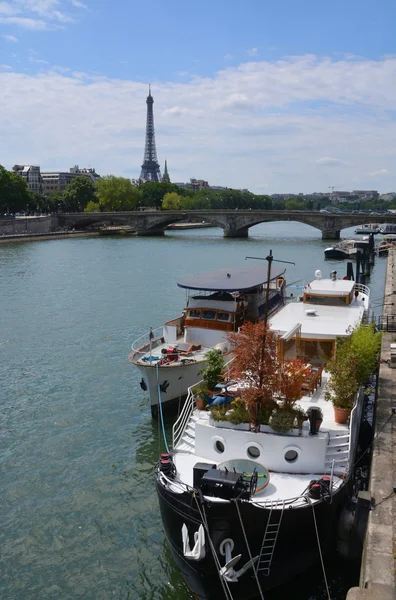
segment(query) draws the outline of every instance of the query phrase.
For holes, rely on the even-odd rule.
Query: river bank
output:
[[[64,232],[54,232],[31,234],[19,234],[0,236],[0,244],[40,241],[62,239],[72,238],[91,237],[96,237],[100,235],[99,232],[75,231],[68,231]]]

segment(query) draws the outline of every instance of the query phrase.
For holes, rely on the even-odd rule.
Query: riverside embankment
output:
[[[360,587],[351,588],[347,596],[347,600],[396,600],[395,579],[396,536],[396,408],[396,368],[390,368],[390,344],[396,342],[396,307],[394,302],[396,286],[396,248],[388,254],[382,321],[387,329],[383,335],[378,385],[378,393],[375,414],[375,432],[369,490],[372,503],[372,509],[369,514],[368,523],[361,566]]]

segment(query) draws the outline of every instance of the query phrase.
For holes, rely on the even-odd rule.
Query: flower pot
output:
[[[316,430],[319,431],[320,429],[320,427],[322,423],[323,419],[317,419],[316,422]]]
[[[335,406],[334,407],[334,414],[335,422],[339,424],[345,424],[347,421],[350,415],[352,409],[350,408],[343,408]]]
[[[200,397],[197,397],[195,400],[196,408],[199,410],[205,410],[206,406],[206,403],[204,399]]]

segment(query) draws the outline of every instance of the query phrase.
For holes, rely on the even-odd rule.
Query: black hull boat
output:
[[[363,388],[350,382],[349,405],[338,408],[325,400],[332,389],[332,371],[326,371],[327,364],[336,354],[336,344],[343,338],[338,355],[342,356],[342,346],[353,334],[353,328],[371,313],[369,287],[348,280],[338,279],[334,270],[330,279],[322,279],[321,271],[315,271],[316,279],[305,286],[301,301],[289,303],[272,317],[270,323],[246,325],[234,338],[234,358],[227,368],[231,379],[220,384],[224,406],[211,405],[209,412],[199,404],[199,386],[192,386],[185,404],[172,430],[172,449],[161,455],[155,470],[156,485],[164,529],[173,557],[194,597],[200,600],[251,600],[264,597],[264,592],[289,582],[312,567],[320,569],[326,581],[324,558],[329,550],[334,549],[337,529],[344,521],[344,511],[353,495],[353,479],[364,400]],[[264,389],[269,404],[257,403],[256,398]]]
[[[338,518],[348,496],[348,486],[344,485],[336,494],[313,505],[309,501],[297,508],[281,504],[276,507],[260,507],[238,500],[225,504],[205,502],[193,491],[177,495],[167,490],[159,480],[159,467],[156,472],[158,497],[165,534],[174,560],[193,595],[200,600],[216,600],[229,597],[225,588],[229,587],[233,600],[252,600],[260,597],[259,587],[264,591],[281,586],[320,562],[320,552],[324,557],[328,551],[334,548]],[[202,525],[206,539],[211,538],[211,548],[205,551],[205,556],[199,561],[185,557],[183,549],[182,527],[186,525],[191,548],[194,544],[194,536]],[[232,568],[239,578],[235,581],[228,581],[220,571],[225,568],[224,542],[232,539],[232,558],[241,556]],[[261,560],[240,575],[238,571],[261,553]],[[275,547],[271,541],[277,529],[277,538]],[[274,547],[271,565],[267,561]],[[230,570],[231,579],[234,573]]]

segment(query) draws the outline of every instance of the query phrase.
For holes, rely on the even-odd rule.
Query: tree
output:
[[[84,209],[89,202],[94,201],[95,197],[95,190],[94,185],[90,179],[84,176],[80,176],[73,179],[71,183],[66,188],[63,195],[63,200],[67,210],[70,212],[77,212]]]
[[[101,210],[108,211],[128,211],[135,210],[142,200],[142,193],[140,189],[132,184],[130,179],[111,175],[100,178],[96,183],[96,197]]]
[[[180,194],[183,190],[174,184],[165,182],[147,182],[140,185],[139,188],[142,194],[142,206],[147,206],[161,208],[163,199],[166,193],[175,192]]]
[[[21,211],[25,211],[32,201],[32,195],[25,180],[21,176],[14,172],[10,172],[1,165],[0,166],[0,214],[9,213],[13,213]]]
[[[182,197],[178,194],[175,192],[171,192],[166,194],[165,195],[162,202],[162,206],[163,210],[179,210],[181,207]]]
[[[276,359],[277,355],[277,334],[269,328],[268,324],[261,321],[257,323],[246,322],[241,328],[240,333],[231,333],[228,337],[233,348],[232,352],[235,357],[229,368],[230,378],[245,381],[245,387],[243,396],[248,404],[260,403],[265,406],[270,407],[277,406],[274,397],[279,390],[279,367]]]
[[[96,202],[90,201],[87,205],[84,210],[86,212],[100,212],[100,204]]]

